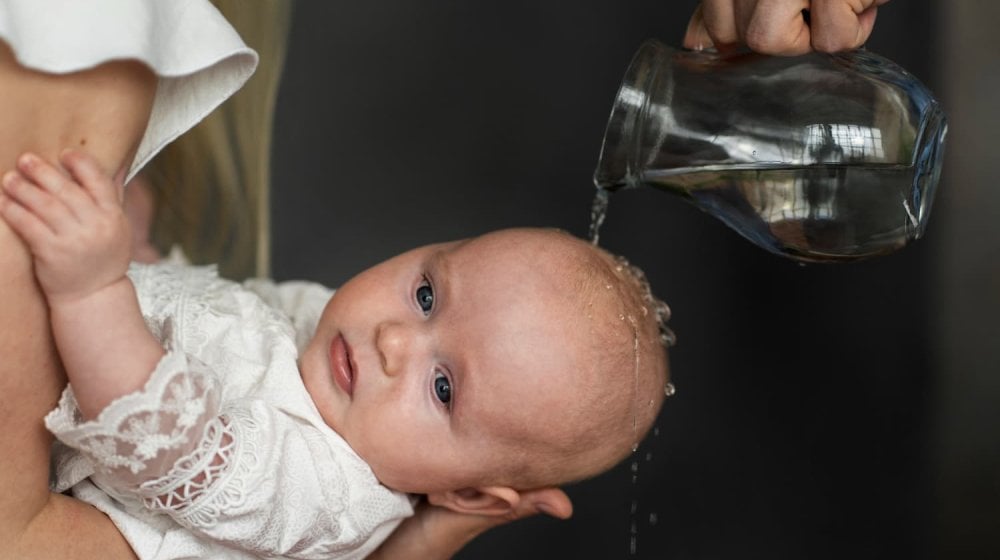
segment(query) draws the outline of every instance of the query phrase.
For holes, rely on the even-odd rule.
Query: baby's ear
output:
[[[459,513],[481,515],[507,515],[515,511],[521,500],[521,496],[519,492],[508,487],[481,487],[477,488],[466,488],[458,490],[433,493],[427,496],[428,502],[433,505],[443,507]]]

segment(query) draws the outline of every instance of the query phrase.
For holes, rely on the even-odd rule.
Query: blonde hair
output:
[[[260,54],[260,63],[255,74],[242,89],[190,131],[165,148],[144,171],[153,188],[155,206],[151,240],[164,253],[177,244],[194,263],[218,263],[221,275],[236,279],[268,275],[270,271],[270,153],[274,108],[284,61],[291,14],[291,0],[268,0],[249,4],[240,0],[212,0],[249,46]]]

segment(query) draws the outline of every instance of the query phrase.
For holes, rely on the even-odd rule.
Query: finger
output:
[[[34,253],[40,245],[53,239],[54,234],[50,228],[36,216],[13,199],[7,196],[0,196],[0,215],[4,220],[25,242]]]
[[[706,29],[702,13],[702,6],[700,3],[696,8],[688,24],[682,44],[686,48],[697,50],[703,50],[712,47],[714,44]]]
[[[56,196],[22,176],[18,171],[10,171],[4,175],[1,181],[4,193],[24,209],[35,215],[38,219],[45,223],[48,228],[54,232],[62,231],[70,224],[76,223],[76,219],[65,204]]]
[[[103,169],[99,162],[87,153],[79,150],[66,150],[60,156],[60,161],[78,183],[87,190],[99,205],[113,205],[120,206],[122,201],[122,190]]]
[[[811,44],[813,49],[824,52],[834,52],[861,47],[871,34],[874,24],[878,5],[883,4],[888,0],[813,0],[811,12],[812,20],[812,31]]]
[[[754,51],[765,54],[790,56],[807,53],[811,50],[811,31],[803,16],[802,11],[810,7],[809,0],[761,0],[755,7],[746,26],[743,39],[747,46]]]
[[[60,169],[34,154],[25,152],[18,160],[17,165],[18,170],[29,180],[63,202],[74,217],[80,218],[86,215],[92,203],[87,200],[87,195],[68,177]]]
[[[703,20],[706,31],[714,46],[719,49],[741,43],[741,35],[738,31],[733,0],[703,0],[701,4]]]
[[[18,158],[17,168],[26,179],[50,193],[57,194],[72,185],[72,181],[63,172],[40,157],[31,153],[25,153]]]

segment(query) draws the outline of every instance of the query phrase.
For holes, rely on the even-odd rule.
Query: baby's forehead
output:
[[[630,289],[623,274],[615,272],[616,263],[613,258],[584,241],[555,230],[524,229],[520,230],[504,230],[464,241],[446,248],[437,260],[439,270],[446,276],[443,296],[451,295],[460,301],[443,301],[442,305],[459,304],[467,307],[462,319],[473,319],[472,314],[478,314],[480,319],[494,323],[495,333],[511,336],[533,330],[571,342],[585,340],[592,347],[594,337],[622,339],[631,337],[631,326],[623,323],[626,317],[641,313],[635,306],[635,298],[622,296]]]
[[[516,273],[526,280],[545,279],[549,282],[557,282],[562,279],[570,279],[585,274],[592,274],[597,268],[606,267],[611,259],[605,259],[602,251],[588,243],[558,230],[524,228],[498,231],[462,241],[446,248],[445,252],[460,273],[463,268],[485,269],[495,274]]]
[[[569,418],[578,418],[580,427],[597,420],[606,432],[612,426],[628,428],[657,401],[666,381],[664,361],[655,353],[662,350],[649,323],[656,312],[643,297],[642,278],[633,274],[627,264],[583,241],[564,234],[542,230],[509,232],[472,239],[455,247],[454,272],[470,283],[458,291],[471,299],[480,315],[471,321],[490,326],[480,331],[488,334],[470,346],[487,358],[481,363],[499,367],[495,372],[484,368],[467,388],[474,390],[476,422],[480,428],[504,436],[515,434],[530,440],[545,439],[545,429],[567,440],[582,436],[580,430],[566,424]],[[592,425],[586,432],[601,433]]]
[[[466,306],[462,319],[473,320],[473,313],[481,315],[474,320],[494,322],[495,332],[511,336],[521,332],[541,329],[549,337],[564,337],[570,342],[597,337],[607,338],[609,330],[621,335],[629,329],[620,322],[627,315],[634,315],[638,310],[627,309],[627,304],[622,297],[624,279],[614,273],[614,260],[586,242],[555,230],[506,230],[468,240],[447,248],[435,262],[445,278],[442,296],[455,296],[442,304]]]

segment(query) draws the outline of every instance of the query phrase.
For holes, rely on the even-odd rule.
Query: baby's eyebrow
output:
[[[449,265],[446,252],[443,248],[433,252],[427,262],[427,267],[428,271],[434,273],[435,277],[441,277],[442,282],[449,271]]]
[[[449,317],[447,310],[456,305],[456,299],[461,297],[454,290],[455,284],[450,282],[452,261],[448,250],[443,248],[431,254],[426,263],[426,271],[433,284],[435,296],[436,316],[439,321],[449,322],[454,321],[454,317]],[[450,367],[449,371],[452,377],[455,389],[451,421],[454,430],[460,433],[462,429],[468,422],[465,418],[470,412],[470,394],[469,387],[470,377],[467,362],[453,353],[462,351],[453,347],[446,350],[450,355],[448,360]]]
[[[450,266],[448,256],[444,250],[437,250],[428,259],[426,263],[426,271],[432,283],[435,294],[435,306],[438,308],[436,312],[441,312],[441,305],[446,305],[453,295],[449,282]]]

